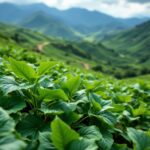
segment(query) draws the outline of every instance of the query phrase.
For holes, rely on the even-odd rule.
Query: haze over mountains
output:
[[[90,11],[85,9],[77,8],[73,8],[66,10],[60,10],[55,8],[51,8],[44,4],[40,3],[28,5],[19,5],[8,3],[1,3],[0,6],[0,21],[2,22],[15,24],[24,27],[36,30],[41,32],[47,35],[64,38],[68,40],[79,40],[84,37],[88,37],[89,38],[95,34],[103,37],[109,33],[116,32],[133,27],[147,20],[147,18],[131,18],[127,19],[115,18],[113,17],[97,11]]]

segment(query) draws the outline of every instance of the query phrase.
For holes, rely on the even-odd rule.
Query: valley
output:
[[[150,17],[140,16],[132,16],[127,18],[114,16],[114,12],[120,10],[122,14],[124,4],[131,12],[130,7],[134,5],[144,9],[142,2],[134,1],[94,1],[73,1],[61,0],[58,5],[78,4],[79,6],[84,2],[86,7],[77,7],[74,5],[66,9],[61,9],[47,5],[36,0],[36,3],[17,1],[8,2],[4,0],[0,5],[0,150],[102,150],[150,150],[150,67]],[[115,6],[116,10],[110,15],[96,9],[92,10],[87,8],[90,3],[92,8],[96,3],[106,7],[107,5],[111,9]],[[59,2],[52,0],[53,3]]]

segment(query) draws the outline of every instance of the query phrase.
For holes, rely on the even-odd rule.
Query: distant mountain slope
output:
[[[133,18],[127,19],[116,18],[98,11],[90,11],[86,9],[80,8],[72,8],[67,10],[66,10],[61,13],[60,15],[63,20],[75,28],[76,30],[81,32],[87,34],[100,31],[107,28],[107,30],[119,30],[126,29],[130,27],[132,27],[144,21],[144,19]]]
[[[97,11],[90,11],[85,9],[79,8],[73,8],[66,10],[60,10],[55,8],[51,8],[41,3],[37,4],[25,5],[16,5],[9,3],[1,3],[0,6],[0,21],[6,22],[9,23],[14,23],[18,25],[26,24],[25,25],[30,28],[32,27],[35,30],[37,26],[38,25],[34,23],[33,24],[34,20],[30,20],[30,23],[28,19],[26,20],[29,22],[25,22],[26,18],[30,18],[31,19],[34,15],[40,11],[44,13],[45,14],[44,18],[50,18],[53,16],[58,21],[56,26],[56,23],[53,19],[54,23],[51,32],[50,29],[42,31],[45,33],[55,35],[71,40],[78,39],[77,37],[80,36],[92,36],[92,34],[98,34],[99,37],[104,36],[102,35],[108,33],[111,31],[118,31],[130,28],[140,23],[145,21],[145,19],[141,19],[135,18],[125,19],[115,18],[113,17]],[[40,29],[42,28],[46,28],[47,22],[43,22]],[[38,16],[36,16],[35,20],[36,22],[38,18]],[[39,20],[41,19],[41,16],[39,16]],[[66,37],[64,37],[64,34],[66,34]]]
[[[21,26],[32,29],[36,31],[38,31],[44,33],[46,35],[55,36],[53,37],[58,37],[62,38],[75,40],[80,39],[80,36],[75,35],[75,34],[74,30],[70,28],[70,27],[66,25],[60,20],[52,16],[48,15],[45,13],[40,11],[40,12],[33,13],[29,18],[28,16],[25,20],[24,18],[25,21],[21,22]]]
[[[18,17],[19,18],[25,15],[24,13],[17,5],[9,3],[1,3],[0,6],[0,21],[2,22],[6,22],[13,23],[18,21]]]
[[[140,63],[145,63],[150,61],[150,21],[148,21],[144,23],[140,25],[139,25],[134,28],[130,30],[125,31],[120,33],[105,40],[104,43],[106,45],[117,50],[119,52],[126,55],[130,55],[135,58],[136,57]]]

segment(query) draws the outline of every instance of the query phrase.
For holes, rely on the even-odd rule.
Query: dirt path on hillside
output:
[[[83,64],[82,62],[83,66],[86,70],[90,70],[91,67],[90,66],[88,63],[84,63],[83,61]]]
[[[47,41],[36,45],[35,49],[34,50],[39,53],[43,53],[45,46],[49,45],[51,43]],[[90,64],[80,61],[80,62],[82,65],[86,70],[90,70],[91,68]]]
[[[35,50],[36,51],[42,53],[44,51],[44,47],[50,44],[50,42],[42,42],[44,43],[37,44]]]

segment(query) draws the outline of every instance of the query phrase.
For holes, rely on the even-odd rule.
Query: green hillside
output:
[[[32,57],[32,55],[28,55],[28,52],[35,54],[33,55],[38,55],[49,58],[60,60],[67,63],[83,67],[85,63],[91,66],[95,65],[97,60],[101,57],[102,59],[100,61],[107,61],[107,56],[103,57],[103,59],[100,55],[105,51],[109,51],[108,49],[104,47],[97,45],[96,45],[89,43],[83,44],[88,48],[87,52],[83,47],[82,49],[82,44],[74,43],[54,38],[50,37],[47,37],[37,32],[34,32],[30,30],[16,27],[17,26],[12,26],[5,24],[0,23],[0,40],[1,55],[5,55],[6,53],[11,56],[11,55],[15,54],[17,59],[22,51],[22,55],[25,55],[25,57]],[[91,53],[93,49],[95,49],[95,53]],[[113,54],[114,53],[110,51],[109,54],[110,52],[112,56]]]
[[[54,17],[46,14],[43,12],[36,12],[29,17],[25,18],[23,22],[21,22],[21,26],[37,31],[45,34],[46,35],[55,37],[60,38],[64,38],[69,40],[70,39],[75,40],[79,40],[81,38],[78,33],[78,37],[77,35],[73,29],[62,22],[61,20]]]
[[[122,32],[114,36],[110,37],[107,40],[106,38],[104,44],[115,49],[119,52],[125,55],[131,55],[131,57],[136,58],[139,63],[145,63],[145,64],[149,62],[150,60],[150,54],[149,56],[150,48],[150,21],[149,21],[145,23],[137,26],[134,28],[130,30],[128,30],[124,32]]]
[[[106,46],[114,49],[122,58],[130,60],[129,63],[130,64],[134,65],[134,67],[137,73],[138,68],[140,68],[142,74],[143,73],[150,73],[149,65],[150,63],[150,21],[147,22],[137,26],[134,28],[133,29],[118,33],[111,36],[109,36],[102,41],[102,43]],[[127,68],[130,66],[126,67]]]
[[[49,37],[37,32],[34,32],[28,29],[20,28],[0,23],[0,56],[12,56],[20,60],[24,55],[24,60],[29,60],[27,61],[35,62],[39,59],[46,59],[44,60],[50,59],[59,60],[73,66],[77,66],[81,68],[90,69],[108,74],[114,75],[115,77],[119,78],[134,77],[140,75],[148,74],[150,72],[148,66],[150,62],[149,60],[144,63],[139,63],[137,57],[132,58],[132,54],[125,55],[125,54],[121,52],[116,49],[108,48],[99,42],[97,43],[93,43],[85,41],[75,42],[71,42]],[[131,63],[132,60],[132,65]]]

